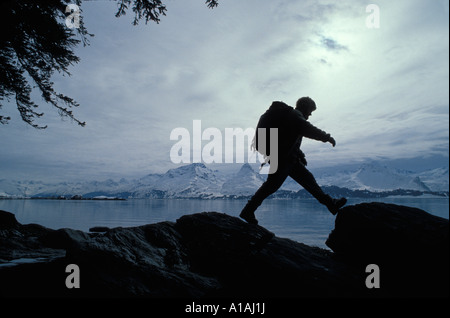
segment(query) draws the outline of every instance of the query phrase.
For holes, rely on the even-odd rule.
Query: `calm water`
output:
[[[100,201],[19,200],[0,200],[0,210],[4,210],[15,214],[18,221],[23,224],[36,223],[50,228],[57,229],[66,227],[85,231],[94,226],[123,227],[134,226],[165,221],[174,221],[183,215],[207,211],[214,211],[226,213],[237,217],[247,200],[185,200],[159,199],[156,200]],[[300,242],[325,248],[325,242],[330,232],[334,227],[334,217],[321,205],[313,199],[303,199],[301,200],[265,200],[257,211],[256,215],[260,224],[280,237],[285,237]],[[383,198],[378,201],[420,208],[432,214],[449,219],[449,198]],[[376,201],[376,199],[349,199],[348,204],[353,204]]]

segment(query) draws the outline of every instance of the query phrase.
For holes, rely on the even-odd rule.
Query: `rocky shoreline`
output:
[[[238,218],[216,212],[205,212],[183,216],[175,222],[164,222],[129,228],[105,228],[103,232],[89,233],[71,229],[52,230],[36,224],[21,225],[10,212],[0,211],[0,297],[101,297],[190,298],[202,299],[217,298],[242,298],[357,297],[361,298],[382,297],[449,297],[449,221],[415,208],[381,203],[364,203],[346,207],[337,214],[335,227],[326,243],[332,251],[277,237],[263,227],[248,224]],[[79,270],[79,288],[68,288],[66,282],[71,273],[66,271],[68,264],[76,264]],[[379,286],[371,283],[378,280]]]

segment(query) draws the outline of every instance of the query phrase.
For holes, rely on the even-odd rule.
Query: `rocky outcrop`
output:
[[[428,296],[448,295],[449,281],[449,220],[435,216],[417,208],[381,203],[366,203],[346,207],[339,212],[336,218],[334,230],[330,234],[325,244],[335,251],[335,255],[349,263],[360,268],[369,264],[377,264],[383,277],[383,288],[379,291],[384,295],[394,295],[413,296],[417,295]]]
[[[47,262],[59,258],[64,257],[66,253],[64,249],[58,249],[52,248],[41,242],[40,238],[52,232],[52,230],[36,224],[31,224],[23,225],[17,222],[15,216],[11,213],[0,210],[0,269],[9,266],[11,266],[22,263],[35,262]]]
[[[437,256],[443,251],[448,251],[449,245],[449,220],[432,215],[422,210],[415,208],[382,203],[364,203],[346,207],[336,216],[335,228],[330,234],[326,243],[334,252],[352,259],[366,262],[371,259],[382,259],[399,254],[405,256],[409,254],[422,254],[427,253],[429,257]]]
[[[333,251],[312,247],[288,239],[276,237],[264,227],[248,224],[239,219],[223,213],[207,212],[183,216],[175,222],[165,222],[136,227],[107,229],[101,233],[90,233],[69,229],[52,230],[36,225],[20,225],[10,213],[0,211],[0,260],[7,265],[18,255],[23,258],[39,258],[40,262],[13,266],[0,266],[0,296],[117,297],[226,297],[343,297],[404,296],[404,291],[416,296],[431,295],[448,296],[448,220],[432,217],[428,213],[399,206],[372,203],[346,207],[339,212],[334,229],[326,243]],[[433,257],[433,264],[415,274],[424,285],[405,290],[395,279],[404,262],[392,257],[405,246],[408,251],[397,255],[413,255],[416,260]],[[381,272],[381,289],[368,289],[365,284],[366,277],[365,266],[373,263],[378,264]],[[65,285],[67,264],[77,264],[80,270],[80,289],[68,289]],[[434,280],[440,275],[447,281],[447,288],[422,277],[428,277],[432,268]],[[420,246],[422,248],[409,250],[408,245]],[[431,294],[427,289],[436,285]]]

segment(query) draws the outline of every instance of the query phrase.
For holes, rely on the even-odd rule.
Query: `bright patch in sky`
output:
[[[310,119],[311,123],[331,134],[337,141],[336,149],[320,142],[305,140],[303,149],[311,166],[328,166],[383,158],[400,159],[433,156],[449,157],[449,20],[448,1],[409,0],[377,1],[379,12],[379,28],[367,27],[367,1],[354,1],[224,0],[212,11],[200,0],[167,1],[167,16],[158,24],[131,26],[132,12],[121,18],[115,18],[116,3],[108,1],[82,2],[82,14],[88,31],[95,34],[90,46],[76,48],[81,61],[71,68],[72,77],[54,76],[55,90],[74,98],[82,105],[73,111],[78,119],[88,124],[83,128],[69,122],[61,122],[57,112],[36,98],[45,114],[39,122],[49,126],[45,131],[37,131],[22,123],[13,102],[4,106],[3,113],[14,118],[9,125],[0,126],[1,168],[3,177],[12,179],[55,178],[61,179],[130,176],[141,176],[151,172],[163,172],[175,166],[170,159],[170,151],[175,142],[169,138],[172,130],[181,126],[191,131],[194,120],[201,120],[203,128],[214,127],[224,132],[226,128],[255,128],[258,118],[274,100],[281,100],[293,106],[300,96],[311,96],[319,107]]]

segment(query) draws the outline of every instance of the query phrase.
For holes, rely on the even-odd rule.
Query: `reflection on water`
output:
[[[193,199],[187,200],[159,199],[157,200],[101,201],[79,200],[0,200],[0,209],[14,213],[18,221],[23,224],[36,223],[53,229],[64,228],[71,228],[86,231],[92,226],[125,227],[134,226],[165,221],[174,221],[183,215],[209,211],[223,212],[237,217],[247,200],[201,200]],[[313,199],[295,199],[293,200],[265,200],[256,213],[260,225],[275,233],[279,237],[289,238],[296,241],[325,248],[325,242],[330,232],[334,227],[334,218],[326,208]],[[449,218],[449,198],[384,198],[382,199],[349,199],[348,205],[374,201],[417,207],[440,217]]]

